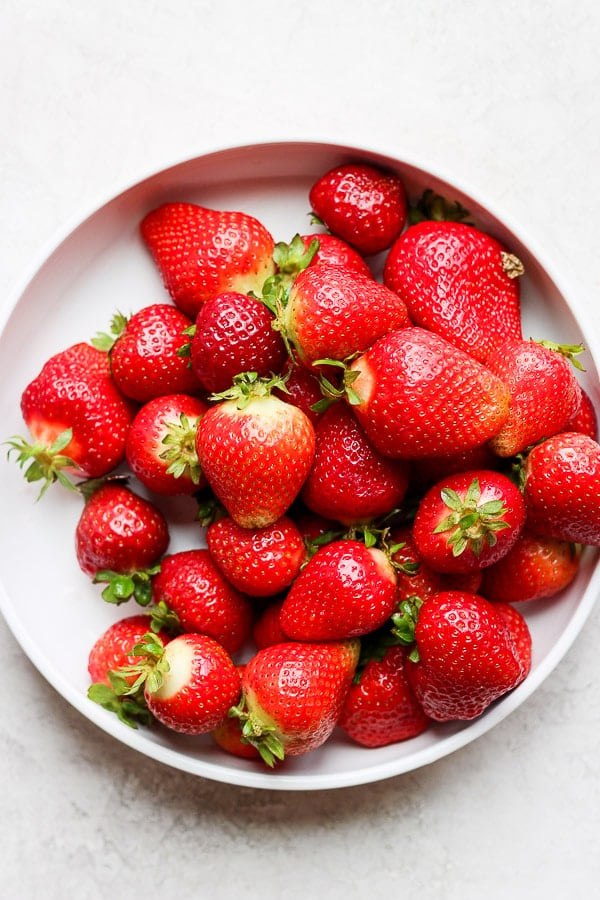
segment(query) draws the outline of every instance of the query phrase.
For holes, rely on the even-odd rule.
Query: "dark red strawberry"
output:
[[[280,619],[280,612],[283,601],[283,598],[278,598],[267,604],[258,616],[254,623],[252,631],[252,636],[255,646],[259,650],[271,645],[287,641],[288,639],[281,628]]]
[[[517,651],[521,668],[521,672],[520,679],[517,684],[524,680],[528,675],[531,669],[532,663],[532,638],[530,630],[526,620],[517,609],[509,603],[505,602],[496,602],[494,605],[495,609],[501,614],[509,631]]]
[[[581,403],[578,411],[574,417],[568,422],[564,429],[566,431],[572,431],[582,433],[587,435],[594,440],[598,442],[598,421],[596,411],[592,400],[589,394],[584,390],[582,390]]]
[[[282,378],[285,383],[285,389],[274,388],[273,394],[282,400],[298,407],[304,412],[315,426],[321,414],[317,406],[322,404],[323,398],[318,374],[295,363],[290,357],[284,364],[281,371]]]
[[[392,559],[396,572],[398,605],[404,602],[418,598],[423,601],[428,597],[443,590],[465,590],[471,592],[477,592],[481,583],[481,571],[463,573],[443,573],[435,571],[425,563],[418,550],[412,532],[412,525],[394,526],[390,531],[388,538],[389,545],[394,548]]]

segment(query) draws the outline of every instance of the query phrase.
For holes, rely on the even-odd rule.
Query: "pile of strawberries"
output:
[[[526,678],[531,668],[531,634],[519,604],[556,595],[576,577],[584,545],[600,545],[600,450],[594,406],[577,378],[581,348],[522,336],[519,259],[470,221],[466,210],[428,191],[412,205],[398,176],[358,162],[327,171],[311,188],[308,202],[319,223],[311,232],[277,244],[264,226],[248,213],[214,210],[181,201],[150,210],[140,224],[141,238],[163,279],[166,297],[129,315],[115,314],[110,331],[56,353],[22,393],[21,410],[33,440],[11,437],[9,447],[29,481],[79,491],[84,502],[75,537],[77,562],[111,604],[133,603],[137,611],[114,623],[90,650],[90,697],[131,725],[141,722],[187,734],[211,734],[224,751],[270,764],[320,747],[337,728],[341,738],[370,748],[410,739],[437,722],[472,719]],[[169,526],[160,498],[194,497],[198,542],[184,550],[169,553]]]

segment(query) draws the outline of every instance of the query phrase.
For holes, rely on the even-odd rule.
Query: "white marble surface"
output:
[[[150,171],[211,148],[258,140],[312,138],[365,145],[430,161],[474,186],[524,227],[567,274],[600,329],[597,209],[600,203],[600,9],[595,0],[420,1],[308,0],[300,4],[160,0],[72,3],[65,0],[4,0],[0,14],[1,214],[0,298],[5,298],[46,242],[73,217]],[[166,768],[118,744],[74,711],[37,672],[0,619],[2,694],[0,727],[1,895],[12,900],[72,896],[84,900],[119,900],[141,889],[157,898],[279,898],[322,897],[361,900],[392,888],[396,896],[439,899],[594,897],[600,875],[600,694],[599,683],[600,607],[596,609],[568,654],[524,706],[476,743],[427,768],[374,785],[304,795],[224,786]]]

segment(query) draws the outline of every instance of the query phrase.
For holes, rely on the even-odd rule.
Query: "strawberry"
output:
[[[598,421],[596,411],[594,407],[592,399],[586,391],[581,389],[581,403],[578,411],[566,425],[563,430],[579,432],[587,435],[594,440],[598,442]]]
[[[321,360],[328,359],[342,361],[353,354],[366,350],[378,337],[408,324],[405,304],[395,293],[368,276],[362,275],[341,266],[321,264],[304,270],[294,280],[280,319],[280,327],[295,351],[301,363],[308,367]]]
[[[223,291],[236,291],[244,294],[253,291],[260,294],[264,281],[276,272],[273,257],[274,241],[267,229],[254,217],[240,211],[224,211],[209,209],[195,204],[175,202],[165,204],[149,212],[143,219],[140,226],[141,234],[161,274],[165,287],[176,305],[190,318],[195,319],[203,303]]]
[[[493,602],[501,601],[511,603],[540,599],[553,596],[569,585],[578,572],[581,550],[579,545],[536,534],[525,528],[509,552],[502,558],[484,571],[480,591],[482,595]]]
[[[598,500],[600,493],[600,445],[587,435],[575,432],[562,432],[535,446],[525,458],[522,471],[528,526],[534,532],[560,540],[596,546],[600,546],[600,507]]]
[[[8,441],[10,455],[15,453],[17,462],[24,471],[27,482],[42,481],[40,496],[56,481],[72,489],[71,474],[94,478],[108,474],[124,460],[126,436],[134,414],[134,406],[122,394],[111,377],[107,354],[86,343],[77,343],[49,358],[38,374],[25,388],[21,397],[21,411],[34,443],[30,443],[16,435]]]
[[[108,583],[102,594],[105,601],[120,604],[133,596],[139,604],[146,606],[151,600],[150,579],[169,544],[169,529],[165,517],[155,504],[133,492],[120,480],[109,480],[102,482],[88,482],[80,487],[86,501],[76,527],[75,536],[76,557],[81,570],[97,583]]]
[[[400,295],[406,304],[411,321],[416,325],[435,332],[484,363],[492,351],[503,346],[504,340],[521,338],[520,291],[518,276],[524,272],[520,261],[491,236],[472,226],[461,222],[425,221],[409,227],[393,244],[384,263],[383,282]]]
[[[371,444],[350,408],[345,403],[337,403],[325,410],[315,428],[316,446],[314,461],[300,495],[305,505],[316,513],[347,525],[364,524],[388,514],[402,502],[409,484],[409,470],[407,462],[382,456]]]
[[[288,587],[297,575],[306,559],[306,550],[302,536],[293,521],[287,516],[283,516],[275,522],[262,528],[243,528],[229,517],[222,518],[210,525],[206,533],[207,546],[213,560],[228,581],[238,590],[255,597],[268,597],[279,593]]]
[[[274,388],[273,393],[282,400],[298,407],[305,413],[312,423],[316,425],[321,413],[318,407],[323,401],[320,379],[317,373],[295,363],[292,359],[288,357],[281,370],[281,375],[284,382],[284,389]]]
[[[252,636],[255,646],[259,650],[271,645],[287,641],[288,639],[281,628],[280,621],[280,612],[283,601],[283,598],[277,598],[268,603],[260,613],[254,623],[252,631]]]
[[[191,343],[191,362],[193,370],[206,390],[210,392],[220,392],[230,387],[235,376],[248,371],[255,371],[260,377],[279,372],[287,356],[283,338],[272,328],[273,316],[266,306],[254,297],[230,291],[222,293],[205,301],[197,316]]]
[[[152,577],[152,595],[154,603],[158,605],[164,604],[170,612],[175,614],[183,631],[208,635],[216,640],[231,654],[238,653],[250,635],[253,617],[253,611],[248,598],[235,589],[224,577],[215,564],[208,549],[191,549],[179,551],[164,557],[159,572]]]
[[[374,447],[383,455],[411,459],[434,456],[438,454],[460,453],[483,444],[498,432],[508,417],[510,394],[503,382],[480,363],[442,337],[418,327],[408,327],[386,335],[351,363],[345,377],[350,380],[349,398],[356,416]]]
[[[379,657],[368,659],[363,663],[361,659],[353,682],[347,694],[338,722],[339,727],[356,743],[371,748],[384,746],[416,737],[428,728],[429,720],[416,699],[405,673],[406,648],[399,645],[386,648]]]
[[[307,643],[291,641],[270,646],[258,651],[246,664],[242,676],[242,701],[229,712],[241,719],[243,736],[258,749],[263,760],[271,767],[284,758],[306,754],[324,744],[332,734],[354,674],[359,655],[360,645],[358,640]]]
[[[361,636],[382,626],[392,614],[396,606],[396,578],[394,569],[385,552],[377,547],[367,547],[362,541],[343,538],[319,547],[295,580],[283,602],[280,614],[280,626],[290,639],[311,641],[336,640]]]
[[[413,537],[419,553],[427,565],[438,572],[467,572],[491,565],[507,553],[518,538],[525,525],[525,505],[521,492],[511,479],[502,473],[488,470],[473,470],[449,476],[431,487],[420,501],[413,523]]]
[[[202,387],[184,352],[188,343],[187,331],[193,324],[192,320],[171,304],[157,303],[142,308],[128,318],[118,313],[112,320],[111,334],[101,333],[94,338],[94,345],[109,352],[112,374],[118,386],[125,395],[140,403],[144,403],[161,395],[176,393],[198,393]]]
[[[129,467],[141,483],[154,493],[169,496],[193,494],[207,484],[199,466],[195,445],[197,423],[209,407],[201,398],[186,394],[169,394],[149,400],[137,413],[129,430],[126,441],[126,459]]]
[[[487,600],[479,595],[457,591],[445,591],[426,599],[418,611],[415,628],[415,647],[407,659],[406,674],[416,696],[426,715],[437,721],[469,720],[481,715],[491,703],[511,690],[523,679],[523,664],[503,615]]]
[[[343,266],[363,275],[372,277],[371,269],[358,251],[337,236],[327,233],[313,233],[305,235],[296,234],[289,244],[282,242],[276,243],[273,256],[277,266],[277,279],[289,287],[297,275],[305,268],[323,263]]]
[[[516,649],[520,664],[521,670],[521,674],[517,684],[524,680],[530,672],[532,664],[532,637],[526,620],[517,609],[509,603],[505,602],[495,602],[494,607],[502,616],[508,629]]]
[[[324,223],[330,231],[352,245],[360,252],[366,255],[376,254],[390,247],[404,226],[407,214],[407,203],[405,189],[399,177],[376,166],[356,163],[350,163],[335,167],[320,177],[310,189],[309,200],[313,211]]]
[[[111,686],[109,672],[139,662],[139,657],[132,656],[131,650],[151,628],[151,616],[144,613],[134,615],[123,618],[111,624],[94,643],[88,657],[88,671],[92,682]],[[158,630],[158,635],[165,644],[170,640],[170,634],[165,630]],[[129,676],[129,682],[132,683],[132,676]]]
[[[511,401],[508,419],[490,442],[491,449],[501,457],[514,456],[534,444],[564,429],[568,422],[576,415],[581,403],[581,390],[569,360],[575,361],[575,355],[583,350],[583,346],[566,346],[529,340],[505,340],[500,348],[488,356],[487,365],[507,386],[511,395]]]
[[[279,379],[265,380],[255,378],[251,373],[236,379],[233,389],[221,396],[221,400],[207,411],[198,425],[196,447],[200,465],[215,495],[238,524],[246,528],[264,527],[274,522],[284,514],[297,496],[313,461],[315,445],[314,427],[306,415],[297,407],[283,402],[271,393],[272,387],[283,384]]]
[[[243,737],[240,719],[236,717],[228,717],[211,732],[211,736],[217,745],[225,752],[244,759],[260,759],[260,754],[257,748],[250,743]],[[238,665],[237,668],[240,675],[243,673],[244,665]]]

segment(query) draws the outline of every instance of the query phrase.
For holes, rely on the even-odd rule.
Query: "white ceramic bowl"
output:
[[[24,431],[19,409],[20,393],[49,355],[107,328],[114,311],[130,312],[166,297],[160,278],[137,232],[143,213],[165,201],[186,200],[215,208],[244,210],[259,218],[279,241],[310,229],[308,189],[317,177],[339,162],[361,159],[398,171],[413,198],[428,186],[467,207],[478,224],[501,240],[525,262],[522,303],[525,334],[573,343],[583,340],[588,348],[582,384],[599,405],[596,336],[586,333],[584,311],[532,243],[469,192],[418,166],[377,152],[323,143],[285,142],[229,148],[188,160],[146,178],[112,198],[66,232],[30,274],[14,300],[0,338],[3,377],[0,387],[0,418],[5,438]],[[261,788],[295,790],[327,789],[376,781],[431,763],[482,735],[528,698],[564,655],[589,615],[600,586],[598,552],[587,549],[577,579],[558,599],[522,605],[533,635],[533,667],[527,681],[471,723],[438,725],[412,741],[372,750],[353,745],[337,733],[320,750],[288,761],[275,770],[221,753],[209,737],[189,738],[158,728],[132,730],[85,697],[88,685],[87,656],[93,643],[110,622],[136,611],[129,606],[113,607],[100,599],[100,590],[80,572],[74,556],[73,533],[81,507],[80,499],[56,487],[36,504],[37,488],[26,483],[15,464],[6,462],[3,454],[0,470],[2,505],[0,516],[0,608],[17,641],[45,678],[82,714],[123,743],[167,765],[222,782]],[[174,519],[171,550],[197,545],[202,538],[199,526],[190,523],[192,507],[178,501],[165,511]]]

